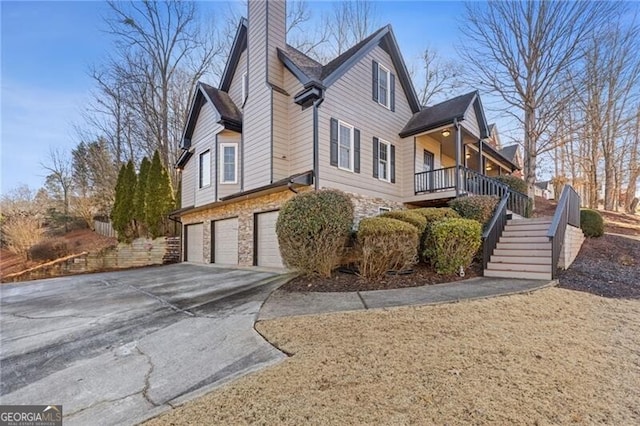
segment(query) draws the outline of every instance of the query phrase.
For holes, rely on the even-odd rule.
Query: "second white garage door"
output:
[[[185,246],[186,252],[185,260],[191,262],[204,263],[203,248],[203,224],[199,223],[185,226],[185,230],[186,242]]]
[[[238,218],[232,218],[230,219],[220,220],[213,222],[214,226],[214,263],[225,264],[238,264]]]
[[[271,267],[283,267],[275,227],[279,212],[275,211],[256,214],[256,237],[257,265]]]

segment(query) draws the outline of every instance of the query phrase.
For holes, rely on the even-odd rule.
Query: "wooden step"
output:
[[[549,225],[552,221],[552,218],[548,217],[543,217],[541,218],[537,218],[517,219],[511,219],[507,221],[508,224],[515,223],[538,223],[536,224],[545,223],[549,223]]]
[[[534,242],[516,243],[508,242],[510,243],[502,242],[498,242],[496,248],[499,249],[503,249],[510,250],[508,249],[525,250],[551,250],[551,242]]]
[[[523,253],[520,255],[492,255],[490,261],[492,263],[514,263],[518,264],[525,263],[532,264],[551,265],[552,260],[551,257],[551,253],[548,253],[548,256],[531,257],[527,253]]]
[[[505,229],[512,229],[516,231],[524,231],[544,229],[546,232],[551,224],[543,223],[535,223],[523,222],[521,223],[515,222],[511,223],[508,223]]]
[[[512,278],[519,279],[551,280],[551,272],[531,272],[513,271],[491,270],[484,270],[484,276],[487,277]]]
[[[551,272],[551,265],[538,264],[508,263],[492,263],[490,262],[487,267],[487,270],[502,270],[507,271],[530,272]]]
[[[548,231],[546,229],[538,230],[513,230],[513,228],[507,228],[502,232],[502,237],[546,237]]]
[[[505,256],[528,257],[551,257],[551,249],[531,250],[533,249],[502,249],[496,248],[493,253],[493,255],[500,256]]]
[[[549,238],[546,236],[504,236],[504,235],[500,237],[499,242],[506,243],[522,243],[520,244],[529,243],[544,243],[549,242]]]

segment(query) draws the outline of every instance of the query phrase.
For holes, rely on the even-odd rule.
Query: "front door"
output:
[[[423,172],[430,172],[434,170],[434,154],[424,149],[423,154]],[[426,191],[434,191],[434,177],[432,173],[425,174]]]

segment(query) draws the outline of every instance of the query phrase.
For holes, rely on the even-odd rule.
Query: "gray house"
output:
[[[472,92],[430,107],[420,105],[391,26],[385,26],[326,64],[320,64],[286,43],[286,4],[282,1],[251,1],[248,7],[248,19],[240,22],[221,82],[217,88],[199,83],[184,133],[181,156],[176,165],[182,172],[182,207],[171,214],[184,225],[184,260],[194,262],[271,266],[282,266],[275,230],[279,207],[297,192],[331,188],[342,190],[352,197],[358,218],[377,214],[382,210],[442,204],[454,197],[475,191],[488,175],[512,173],[519,167],[489,142],[490,131],[478,92]]]

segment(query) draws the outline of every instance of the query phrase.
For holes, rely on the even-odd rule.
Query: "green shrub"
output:
[[[509,175],[502,175],[500,176],[496,176],[492,178],[495,179],[503,183],[513,190],[527,195],[527,186],[526,182],[522,179],[515,176]]]
[[[28,250],[28,255],[29,259],[37,261],[48,261],[57,259],[69,255],[69,249],[65,241],[47,240],[49,241],[44,241],[33,246]]]
[[[466,219],[445,219],[434,224],[432,228],[432,234],[434,242],[434,250],[435,254],[433,263],[436,269],[439,274],[452,274],[458,272],[460,267],[465,268],[470,265],[481,244],[482,227],[480,223],[474,220]]]
[[[434,257],[433,246],[433,240],[431,234],[431,227],[437,222],[446,218],[459,218],[460,216],[456,211],[450,208],[420,208],[411,210],[411,211],[424,217],[427,220],[424,232],[421,236],[420,248],[419,252],[422,256],[422,260],[429,261]]]
[[[318,275],[329,278],[333,269],[339,265],[345,246],[348,242],[353,223],[354,208],[350,198],[342,192],[333,190],[324,190],[298,194],[282,206],[276,225],[276,231],[283,260],[288,267],[296,269],[307,275]]]
[[[361,258],[359,264],[360,273],[365,279],[376,280],[382,278],[390,270],[400,271],[406,269],[417,262],[417,250],[419,239],[418,229],[410,224],[396,219],[385,217],[364,218],[360,223],[358,230],[358,241],[361,251]]]
[[[423,234],[427,225],[427,221],[425,217],[421,215],[410,210],[397,210],[386,212],[380,215],[380,217],[391,218],[399,220],[410,224],[416,227],[420,235]]]
[[[604,224],[603,219],[601,215],[598,211],[589,209],[582,209],[580,212],[580,226],[585,236],[590,237],[601,237],[604,233]]]
[[[496,207],[499,201],[499,197],[495,196],[468,196],[456,198],[448,203],[462,218],[475,220],[479,222],[484,226],[491,218]]]

